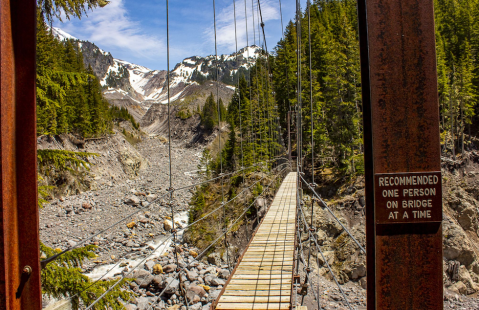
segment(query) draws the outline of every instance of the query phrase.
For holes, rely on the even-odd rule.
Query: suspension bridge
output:
[[[85,309],[96,309],[96,305],[127,278],[168,241],[178,244],[178,233],[192,228],[198,223],[222,210],[221,223],[223,227],[215,239],[187,264],[180,265],[176,254],[177,274],[156,297],[161,298],[176,279],[186,307],[190,307],[182,280],[191,264],[200,262],[209,251],[223,242],[231,274],[211,309],[300,309],[306,292],[312,292],[317,303],[316,309],[322,309],[319,286],[315,288],[312,276],[320,264],[317,256],[321,256],[327,271],[340,292],[343,306],[353,309],[315,234],[312,218],[319,207],[325,210],[365,255],[366,249],[350,232],[316,191],[314,141],[303,141],[304,129],[302,110],[302,53],[309,54],[309,69],[311,117],[313,121],[313,102],[310,10],[311,2],[307,2],[308,25],[301,25],[302,15],[300,1],[296,1],[297,66],[296,113],[290,109],[288,116],[297,115],[287,124],[295,126],[296,160],[291,160],[291,134],[281,131],[278,108],[269,99],[275,95],[272,89],[272,76],[260,0],[251,0],[254,36],[265,51],[259,60],[264,63],[258,69],[266,71],[253,83],[250,75],[248,82],[250,101],[257,100],[257,111],[243,111],[242,102],[238,101],[239,120],[240,168],[234,171],[225,171],[221,160],[218,174],[213,178],[191,185],[175,187],[171,165],[170,100],[170,77],[167,73],[168,101],[169,174],[169,189],[156,200],[166,199],[171,210],[172,228],[166,239],[93,301]],[[358,5],[359,34],[361,43],[366,191],[367,208],[368,278],[368,309],[442,309],[442,223],[441,205],[435,201],[431,220],[421,221],[385,217],[379,211],[383,201],[374,186],[375,178],[399,179],[398,175],[408,174],[412,177],[440,177],[440,164],[436,78],[434,50],[434,26],[432,1],[425,1],[418,9],[416,0],[389,0],[390,10],[384,8],[386,4],[378,0],[359,0]],[[0,270],[0,309],[41,309],[40,270],[66,253],[90,243],[93,239],[150,207],[142,207],[100,231],[57,254],[40,261],[38,243],[38,225],[35,126],[35,49],[36,1],[2,1],[1,13],[2,37],[1,123],[2,211]],[[219,206],[182,228],[175,227],[174,193],[212,182],[221,183],[221,199]],[[268,210],[251,235],[248,246],[236,262],[228,251],[228,239],[231,232],[257,204],[257,200],[273,194],[274,199]],[[229,200],[225,200],[224,183],[233,177],[250,173],[259,171],[263,175]],[[260,183],[262,191],[244,206],[235,218],[226,219],[226,207],[247,193]],[[213,0],[216,76],[218,82],[218,62],[215,1]],[[253,164],[245,168],[243,155],[248,143],[253,150]],[[168,72],[170,71],[169,10],[167,0],[166,4]],[[311,158],[311,179],[305,177],[305,157]],[[251,114],[250,128],[243,128],[242,115]],[[303,202],[303,189],[313,197],[310,207]],[[236,0],[233,0],[236,47],[237,51]],[[252,88],[264,90],[262,97],[252,98]],[[309,42],[301,42],[301,30],[308,30]],[[224,142],[218,134],[218,155],[222,152]],[[393,69],[408,71],[388,75]],[[389,279],[398,279],[395,287]],[[318,255],[311,257],[313,249]],[[281,1],[277,1],[281,13]]]

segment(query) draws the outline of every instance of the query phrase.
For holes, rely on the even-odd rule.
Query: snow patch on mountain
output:
[[[61,29],[56,27],[52,27],[52,32],[53,36],[57,38],[61,41],[73,39],[71,40],[78,40],[77,38],[69,34]],[[47,24],[47,29],[49,30],[50,28]]]

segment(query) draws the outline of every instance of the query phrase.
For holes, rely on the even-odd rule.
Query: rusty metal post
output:
[[[0,309],[42,309],[41,296],[39,250],[39,233],[37,195],[36,140],[35,64],[36,40],[36,0],[0,0],[0,32],[1,36],[0,47],[1,76],[0,85],[1,106],[0,113],[0,204]]]
[[[435,34],[433,10],[433,0],[358,0],[358,15],[361,52],[365,153],[366,189],[368,290],[367,295],[367,310],[380,309],[396,310],[415,309],[425,309],[432,310],[443,309],[442,258],[442,207],[439,130],[439,118],[435,48]]]

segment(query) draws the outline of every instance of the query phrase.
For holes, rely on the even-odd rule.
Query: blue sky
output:
[[[158,70],[166,69],[166,1],[111,0],[110,4],[103,8],[98,8],[90,12],[80,20],[76,19],[55,22],[53,26],[58,27],[80,39],[93,42],[103,49],[112,53],[113,57]],[[171,69],[179,62],[187,57],[196,55],[203,56],[214,54],[213,1],[177,0],[169,0],[170,30],[170,65]],[[229,54],[235,51],[233,0],[216,0],[218,54]],[[281,37],[281,24],[279,6],[279,0],[261,0],[261,5],[268,49],[272,50]],[[236,0],[238,43],[238,48],[246,47],[245,12],[245,0]],[[283,21],[285,25],[294,18],[295,10],[295,0],[282,0]],[[246,0],[247,8],[249,45],[254,44],[252,5],[251,0]],[[257,0],[253,0],[255,12],[254,16],[256,28],[256,44],[258,44],[257,24],[258,20],[256,13]],[[302,0],[302,6],[305,6],[306,0]]]

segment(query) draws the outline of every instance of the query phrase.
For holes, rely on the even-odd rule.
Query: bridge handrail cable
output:
[[[316,237],[313,235],[309,225],[308,224],[305,217],[303,208],[300,200],[299,199],[299,190],[297,194],[298,202],[298,210],[300,214],[299,218],[301,219],[303,224],[307,230],[310,238],[313,240],[316,247],[327,267],[333,279],[340,291],[350,310],[354,310],[353,309],[348,300],[346,295],[333,272],[331,267],[329,263],[325,257],[321,249],[318,244]],[[317,263],[319,268],[319,260],[317,257]]]
[[[364,254],[366,254],[366,250],[364,248],[343,224],[336,216],[326,203],[316,192],[308,182],[300,175],[300,178],[304,184],[308,185],[307,186],[321,203],[324,208],[326,208],[333,217],[340,225],[344,230],[352,239],[357,245]]]

